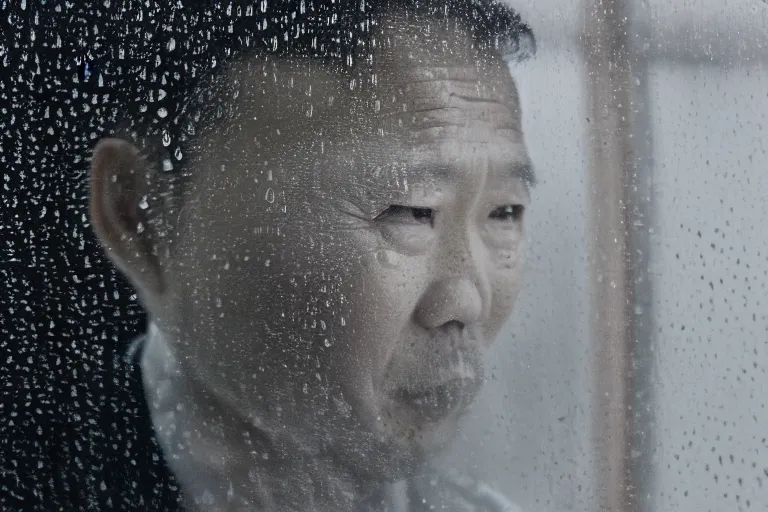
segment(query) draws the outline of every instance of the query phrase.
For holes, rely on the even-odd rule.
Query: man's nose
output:
[[[481,320],[488,310],[490,301],[490,284],[488,280],[484,252],[479,241],[472,240],[471,236],[464,236],[458,245],[455,238],[440,249],[440,254],[435,258],[433,272],[434,278],[418,303],[415,311],[416,321],[426,328],[431,329],[439,327],[450,322],[458,322],[464,326],[470,326]]]

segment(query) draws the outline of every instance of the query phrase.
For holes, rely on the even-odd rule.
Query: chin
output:
[[[431,458],[441,453],[455,436],[458,430],[457,426],[464,410],[455,410],[437,420],[424,422],[422,417],[414,418],[411,412],[399,410],[396,415],[383,411],[375,418],[383,418],[379,421],[371,422],[373,428],[358,436],[354,435],[349,437],[356,438],[354,442],[349,438],[335,450],[340,462],[362,478],[374,481],[398,481],[413,475]]]
[[[386,441],[380,439],[354,448],[348,444],[339,448],[337,456],[342,464],[350,469],[352,473],[362,480],[367,480],[377,482],[393,482],[407,478],[415,474],[418,470],[429,458],[429,454],[421,446],[415,445],[405,447],[401,443],[390,440]]]

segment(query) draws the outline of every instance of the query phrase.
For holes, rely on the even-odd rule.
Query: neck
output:
[[[154,323],[150,325],[141,359],[142,375],[155,432],[169,466],[181,484],[189,510],[295,510],[320,512],[331,511],[360,510],[369,501],[383,504],[385,510],[403,510],[404,484],[382,486],[357,480],[353,474],[317,452],[265,426],[268,422],[239,418],[205,383],[195,378],[194,372],[175,356],[172,345]]]

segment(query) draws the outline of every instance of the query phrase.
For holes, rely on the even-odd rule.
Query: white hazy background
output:
[[[652,502],[658,511],[768,511],[768,167],[768,3],[758,0],[656,0],[635,2],[649,39],[650,122],[652,130],[654,219],[650,226],[655,334],[655,437]],[[581,2],[561,0],[512,1],[537,35],[538,54],[532,61],[511,68],[520,88],[526,137],[539,177],[528,219],[529,247],[526,281],[512,319],[488,360],[491,379],[445,463],[468,469],[496,483],[527,512],[597,510],[590,429],[593,415],[589,257],[589,194],[584,60],[579,36],[586,17]]]

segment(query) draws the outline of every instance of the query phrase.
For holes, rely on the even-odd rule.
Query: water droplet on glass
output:
[[[216,502],[213,495],[210,491],[206,489],[203,493],[199,501],[203,504],[208,505],[212,505]]]
[[[375,252],[375,257],[376,261],[386,267],[391,268],[396,268],[400,262],[400,258],[397,252],[390,250],[380,250]]]
[[[536,53],[536,42],[533,36],[530,32],[523,32],[518,34],[503,35],[499,38],[498,45],[498,50],[502,57],[507,62],[520,62],[528,59]]]

